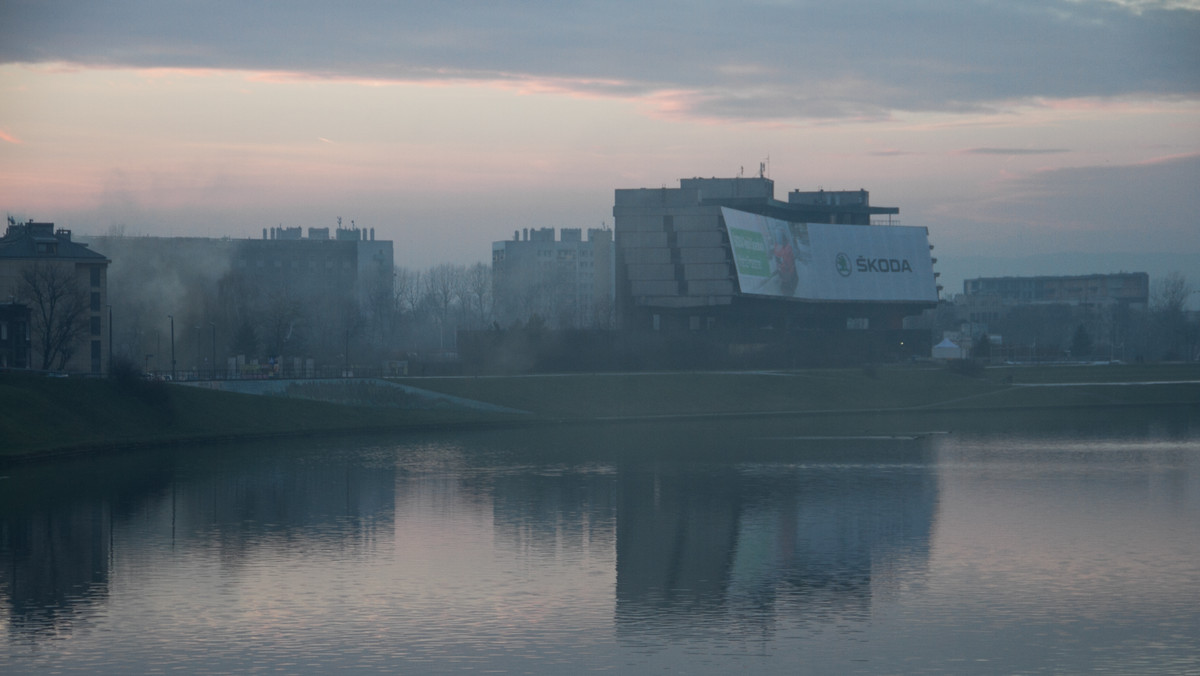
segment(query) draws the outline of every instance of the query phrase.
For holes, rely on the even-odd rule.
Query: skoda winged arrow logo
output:
[[[835,263],[838,274],[844,277],[850,276],[852,271],[851,263],[849,257],[843,253],[838,253],[835,259]]]

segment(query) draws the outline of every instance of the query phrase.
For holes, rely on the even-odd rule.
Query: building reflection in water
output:
[[[927,451],[918,442],[868,443],[855,449],[856,462],[742,464],[728,472],[699,471],[687,466],[632,467],[623,472],[617,523],[617,626],[621,635],[637,639],[649,632],[690,633],[700,628],[760,635],[783,617],[800,622],[866,618],[873,594],[895,582],[897,571],[919,572],[927,562],[938,498],[937,481],[930,465],[919,461]]]
[[[123,561],[137,562],[155,551],[214,552],[224,567],[233,569],[270,547],[302,547],[307,551],[333,550],[342,553],[390,532],[395,483],[394,464],[364,463],[362,457],[341,456],[336,449],[272,444],[122,454],[8,470],[10,480],[0,499],[0,602],[4,602],[10,631],[33,634],[58,632],[86,619],[106,600],[112,578]]]
[[[168,462],[131,463],[128,458],[118,457],[102,468],[90,462],[66,462],[26,469],[10,478],[0,496],[0,594],[8,606],[9,624],[14,630],[53,631],[67,627],[79,615],[77,611],[103,601],[107,597],[114,528],[140,509],[145,500],[161,499],[172,473]]]
[[[218,563],[220,580],[237,579],[248,564],[310,560],[316,554],[350,572],[355,561],[386,560],[394,565],[376,569],[374,584],[454,589],[445,565],[406,567],[417,553],[434,562],[461,561],[466,552],[493,546],[492,565],[536,560],[541,594],[563,594],[614,608],[616,639],[633,640],[709,631],[758,636],[780,621],[801,622],[860,616],[869,610],[872,596],[901,576],[920,571],[927,561],[939,486],[921,441],[826,442],[772,436],[763,426],[722,423],[470,434],[374,446],[360,441],[220,447],[122,455],[10,472],[20,481],[0,499],[0,593],[11,633],[30,636],[61,630],[96,613],[118,579],[117,589],[140,589],[139,574],[171,581],[170,570],[198,557]],[[502,573],[480,570],[480,580]]]

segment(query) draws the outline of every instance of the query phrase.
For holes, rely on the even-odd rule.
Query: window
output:
[[[90,335],[97,336],[101,335],[101,318],[98,316],[92,316],[90,319]]]
[[[90,307],[93,312],[99,312],[101,304],[100,299],[100,292],[91,292],[90,301]]]
[[[90,283],[92,287],[99,287],[101,283],[101,267],[97,266],[92,266],[90,269]]]

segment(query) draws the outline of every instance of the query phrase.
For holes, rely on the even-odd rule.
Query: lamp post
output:
[[[168,315],[170,322],[171,359],[171,378],[173,382],[176,377],[176,361],[175,356],[174,333],[174,322],[173,315]]]
[[[112,314],[112,304],[107,304],[108,316],[108,373],[111,378],[112,372],[113,337]]]
[[[215,359],[216,331],[215,333],[215,322],[210,322],[210,325],[212,333],[212,378],[214,381],[217,377],[217,367]]]

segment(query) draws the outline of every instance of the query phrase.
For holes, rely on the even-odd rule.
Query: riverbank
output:
[[[791,371],[685,373],[566,374],[517,377],[462,377],[398,379],[400,383],[465,398],[513,407],[553,419],[578,419],[790,413],[866,413],[929,410],[952,411],[1011,411],[1031,409],[1200,403],[1200,364],[1017,366],[989,368],[972,378],[941,367],[908,365],[854,369],[814,369]]]
[[[1200,364],[1005,367],[988,369],[975,378],[932,367],[906,366],[776,372],[583,374],[512,377],[400,378],[398,384],[530,413],[510,414],[450,407],[416,408],[339,404],[278,396],[257,396],[145,381],[123,383],[100,379],[61,379],[17,373],[0,374],[0,462],[129,447],[277,437],[587,422],[610,423],[732,416],[788,416],[805,418],[813,433],[835,434],[847,428],[904,434],[976,420],[1007,424],[1050,415],[1057,410],[1162,406],[1200,406]]]
[[[351,406],[304,399],[234,393],[153,381],[117,382],[108,379],[60,378],[9,372],[0,375],[0,463],[26,458],[159,445],[411,429],[434,429],[450,426],[485,426],[517,421],[520,416],[442,407],[405,408],[380,406]]]

